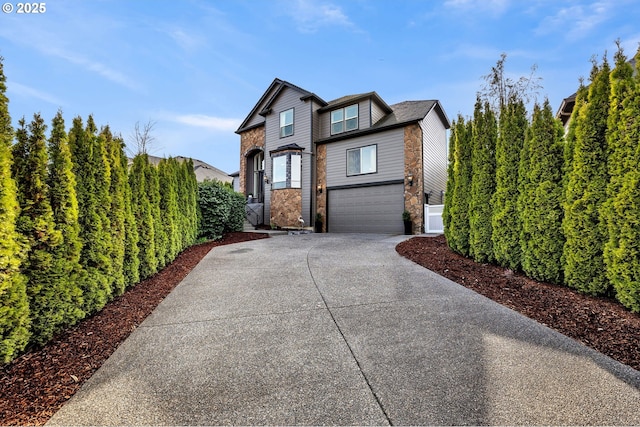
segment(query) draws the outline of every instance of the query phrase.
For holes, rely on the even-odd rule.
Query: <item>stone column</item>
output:
[[[424,216],[423,172],[422,151],[422,130],[418,124],[412,124],[404,128],[404,182],[405,210],[410,212],[413,225],[413,234],[419,234],[423,232]],[[409,175],[413,177],[412,184],[408,179]]]
[[[264,125],[245,131],[240,134],[241,141],[240,146],[240,159],[239,192],[245,194],[246,187],[247,159],[247,155],[256,149],[260,149],[264,150],[265,142],[265,127]]]
[[[316,187],[317,209],[317,213],[322,214],[323,228],[323,232],[327,232],[327,213],[326,209],[327,203],[326,204],[327,196],[326,173],[326,144],[322,144],[316,146],[316,164],[317,182]],[[322,189],[322,193],[319,192],[317,188],[320,185]]]

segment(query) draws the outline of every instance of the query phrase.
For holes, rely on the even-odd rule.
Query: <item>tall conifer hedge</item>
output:
[[[565,197],[563,230],[566,241],[563,249],[564,275],[565,284],[586,293],[597,295],[606,293],[609,287],[603,257],[603,251],[606,238],[606,228],[600,216],[600,209],[606,198],[606,188],[608,180],[606,138],[610,88],[609,81],[609,66],[605,58],[601,67],[594,62],[591,74],[591,83],[589,87],[587,100],[573,116],[572,120],[576,120],[574,149]]]
[[[9,101],[6,95],[6,78],[4,74],[3,60],[0,56],[0,362],[7,363],[28,344],[30,333],[29,307],[26,289],[26,279],[20,270],[23,257],[23,248],[22,241],[16,229],[16,220],[19,213],[19,207],[17,199],[17,188],[11,172],[13,162],[12,151],[13,130],[8,108]]]
[[[519,270],[521,262],[521,255],[520,240],[521,226],[517,206],[519,186],[518,171],[521,151],[523,146],[528,124],[524,103],[521,98],[514,95],[508,101],[500,115],[499,126],[499,134],[496,146],[496,189],[492,199],[492,234],[493,252],[497,263],[513,270]]]
[[[562,205],[563,197],[562,184],[563,150],[562,142],[563,128],[555,118],[547,99],[542,106],[535,103],[532,122],[528,130],[525,145],[526,152],[522,154],[520,171],[524,176],[519,201],[522,230],[521,238],[522,264],[523,271],[532,278],[555,283],[562,283],[562,266],[561,261],[564,238],[561,225],[563,214]]]

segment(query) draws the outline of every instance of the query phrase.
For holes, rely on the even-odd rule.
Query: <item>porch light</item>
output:
[[[322,194],[323,190],[323,188],[321,184],[320,183],[317,187],[317,189],[318,193]]]
[[[265,184],[269,184],[270,181],[269,180],[268,176],[265,174],[263,178],[264,178],[264,180]]]
[[[407,181],[409,185],[409,186],[413,186],[413,176],[414,175],[410,174],[407,177]]]

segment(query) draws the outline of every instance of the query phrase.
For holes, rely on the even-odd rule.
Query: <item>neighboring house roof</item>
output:
[[[233,180],[231,176],[219,169],[207,163],[200,160],[191,158],[194,166],[194,172],[198,182],[202,182],[208,179],[213,180],[214,179],[223,182],[227,182],[231,183]],[[156,165],[158,164],[165,158],[161,157],[148,155],[149,163]],[[176,156],[175,159],[181,162],[190,159],[182,156]]]
[[[438,100],[425,100],[423,101],[406,101],[389,106],[391,113],[381,119],[371,127],[344,133],[332,136],[316,141],[318,144],[331,142],[391,129],[404,126],[422,120],[430,111],[435,110],[445,126],[446,130],[450,128],[450,122]]]
[[[577,93],[574,93],[568,97],[563,99],[559,108],[556,114],[556,118],[560,119],[563,125],[566,126],[571,117],[575,105],[576,97]],[[631,58],[628,62],[634,70],[634,74],[638,72],[635,58]]]
[[[561,104],[556,115],[557,118],[561,120],[563,126],[565,126],[570,119],[573,109],[575,105],[576,97],[577,93],[574,93],[568,97],[563,99]]]
[[[269,112],[272,105],[283,90],[287,87],[291,88],[301,93],[300,99],[303,100],[313,99],[321,105],[323,106],[327,104],[322,98],[311,92],[305,90],[289,82],[276,78],[271,84],[236,131],[238,134],[257,126],[262,125],[262,122],[256,125],[248,126],[248,124],[256,114],[265,116]],[[276,90],[270,95],[274,89]]]

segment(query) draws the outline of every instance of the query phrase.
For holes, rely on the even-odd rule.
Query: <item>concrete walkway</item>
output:
[[[561,424],[640,425],[640,373],[400,257],[393,248],[404,236],[342,235],[287,235],[214,248],[49,423],[53,425],[265,425],[370,425]]]

